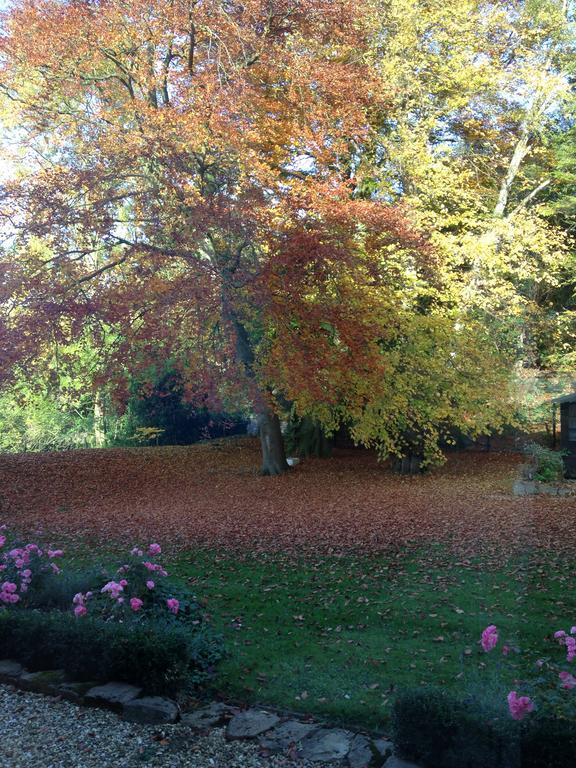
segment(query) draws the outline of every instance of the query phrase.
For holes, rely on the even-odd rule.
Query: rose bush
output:
[[[200,605],[191,592],[172,581],[160,559],[163,550],[156,541],[146,548],[134,547],[118,566],[111,568],[94,567],[87,571],[61,568],[56,562],[64,555],[62,550],[31,543],[9,542],[6,527],[0,527],[0,657],[18,659],[30,669],[63,669],[75,680],[105,681],[121,680],[135,684],[154,694],[167,693],[175,694],[184,689],[201,685],[210,677],[223,652],[221,639],[211,631]]]

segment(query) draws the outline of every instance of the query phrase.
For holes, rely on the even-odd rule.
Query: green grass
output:
[[[516,557],[500,564],[461,561],[437,551],[405,553],[376,557],[328,557],[296,562],[277,556],[246,558],[206,553],[180,558],[170,570],[193,586],[199,597],[205,599],[215,624],[224,634],[229,655],[219,668],[214,691],[230,699],[274,705],[284,709],[314,714],[327,720],[374,729],[386,728],[395,691],[405,686],[434,684],[458,691],[471,680],[498,678],[505,683],[532,674],[535,659],[545,655],[563,656],[549,639],[554,630],[576,624],[576,596],[566,591],[570,573],[567,564],[535,556]],[[504,660],[499,652],[487,655],[477,645],[482,629],[491,622],[498,625],[502,638],[522,650]]]

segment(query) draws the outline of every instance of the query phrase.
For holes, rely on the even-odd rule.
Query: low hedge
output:
[[[576,724],[573,720],[545,717],[535,713],[521,722],[513,721],[506,711],[491,704],[481,697],[456,698],[440,690],[422,688],[401,692],[396,699],[393,714],[393,739],[399,756],[420,764],[424,768],[534,768],[555,768],[559,766],[576,765]]]
[[[58,611],[49,612],[31,609],[9,610],[0,610],[0,657],[16,659],[31,670],[63,669],[73,680],[103,682],[114,680],[130,683],[143,687],[146,693],[172,695],[201,683],[210,675],[212,668],[222,655],[222,645],[220,639],[204,628],[193,629],[188,625],[157,621],[116,623],[86,616],[80,622],[72,615]]]

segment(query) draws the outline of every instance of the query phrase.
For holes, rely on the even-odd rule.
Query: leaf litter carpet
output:
[[[0,521],[21,532],[54,539],[56,543],[75,542],[127,545],[158,540],[172,553],[201,546],[250,552],[281,552],[290,555],[355,551],[369,553],[440,543],[454,548],[466,556],[521,548],[569,550],[575,546],[576,498],[533,497],[515,498],[511,491],[521,455],[473,452],[452,454],[444,467],[424,476],[412,478],[395,475],[370,452],[358,450],[339,451],[332,459],[308,459],[281,478],[259,477],[259,446],[256,440],[241,438],[184,446],[90,450],[53,453],[0,454]]]

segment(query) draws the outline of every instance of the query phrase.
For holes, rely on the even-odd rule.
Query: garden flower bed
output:
[[[4,552],[1,563],[0,606],[0,657],[13,659],[23,664],[30,670],[62,670],[74,681],[108,682],[112,680],[136,685],[148,694],[176,694],[199,686],[209,678],[222,653],[222,643],[207,624],[202,610],[192,594],[171,582],[165,569],[158,560],[162,548],[155,542],[145,551],[136,546],[113,573],[104,569],[64,572],[57,563],[64,552],[56,549],[44,549],[34,542],[8,545],[4,527],[0,539]]]

